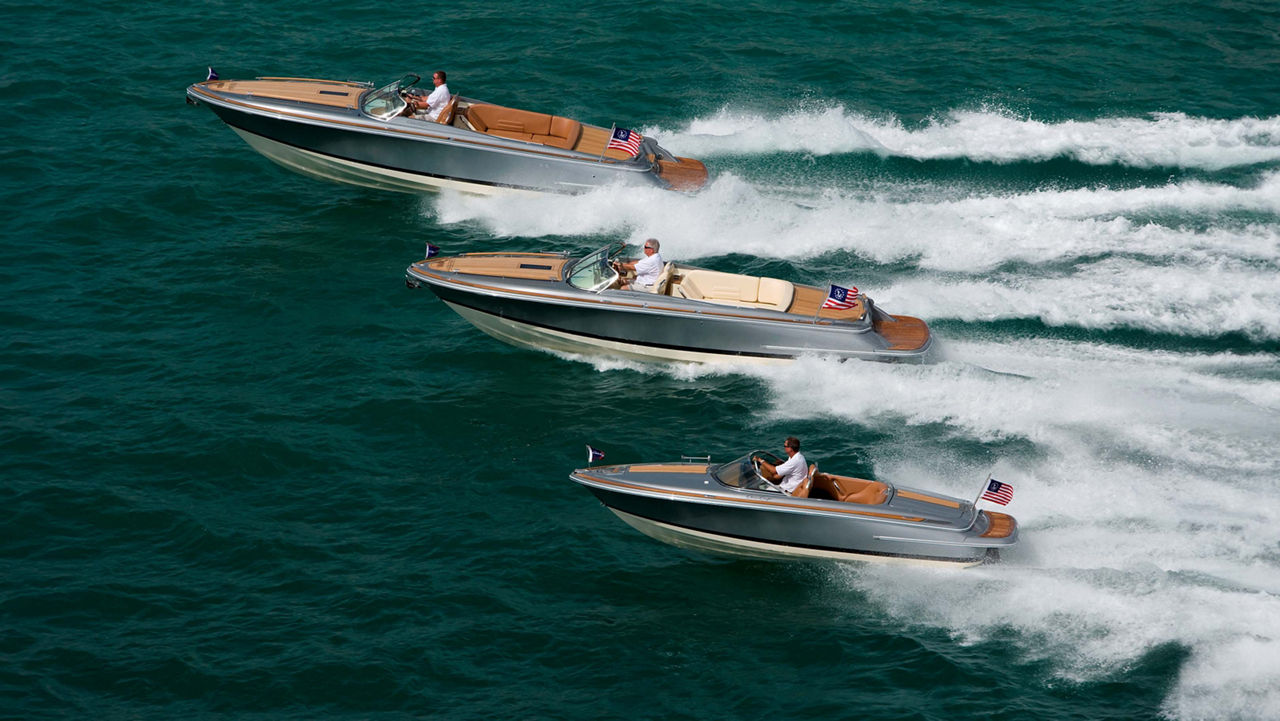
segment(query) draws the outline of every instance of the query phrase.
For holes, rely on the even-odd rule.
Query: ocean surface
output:
[[[71,3],[6,2],[0,44],[0,252],[0,719],[755,719],[1277,719],[1280,710],[1280,6],[1268,0],[1055,3],[919,2],[392,3],[340,2]],[[938,365],[907,367],[806,358],[790,366],[697,368],[581,360],[508,347],[479,333],[427,292],[406,290],[402,273],[430,241],[448,252],[545,249],[575,251],[660,237],[665,257],[727,270],[857,286],[892,312],[926,318],[947,353]],[[204,108],[186,106],[183,91],[211,66],[225,78],[276,75],[376,81],[446,69],[453,92],[652,134],[669,150],[706,161],[713,179],[698,195],[607,188],[579,197],[412,196],[326,183],[281,169],[255,153]],[[566,478],[594,444],[614,463],[780,449],[789,434],[823,467],[971,498],[988,473],[1013,485],[1023,541],[1002,563],[964,571],[734,560],[671,548],[634,532]]]

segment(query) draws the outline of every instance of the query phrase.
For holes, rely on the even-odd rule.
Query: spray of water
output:
[[[1280,449],[1280,364],[1272,348],[1280,327],[1280,173],[1260,173],[1252,186],[1194,179],[1143,188],[1039,188],[1024,192],[892,184],[861,190],[825,187],[779,190],[725,173],[698,195],[608,188],[577,198],[476,198],[445,194],[425,207],[442,221],[479,228],[500,238],[528,237],[664,239],[664,253],[676,261],[735,253],[794,261],[826,278],[853,282],[891,310],[951,322],[947,361],[924,367],[801,360],[789,367],[734,367],[771,389],[773,421],[827,417],[835,423],[928,442],[940,433],[979,444],[1035,449],[987,468],[942,447],[932,458],[876,448],[877,476],[967,497],[989,471],[1014,485],[1023,541],[1001,565],[962,572],[843,567],[832,571],[833,583],[855,587],[898,619],[944,629],[965,644],[1014,634],[1027,659],[1047,659],[1063,678],[1089,680],[1109,676],[1162,644],[1177,644],[1189,653],[1164,710],[1182,718],[1280,718]],[[956,113],[915,130],[834,107],[777,119],[723,112],[676,130],[653,129],[672,148],[691,155],[866,151],[920,158],[961,157],[1006,163],[1067,156],[1084,162],[1213,169],[1280,160],[1280,118],[1222,121],[1167,114],[1141,118],[1046,124],[992,112]],[[1236,332],[1262,344],[1261,348],[1230,353],[1180,352],[968,331],[966,323],[1031,318],[1053,327],[1129,329],[1210,339]],[[691,383],[710,370],[665,371]],[[799,139],[788,129],[801,120],[816,130]],[[630,364],[600,363],[601,372],[634,372]]]

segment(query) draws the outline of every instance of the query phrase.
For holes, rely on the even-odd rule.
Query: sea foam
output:
[[[916,127],[907,127],[900,119],[869,116],[846,108],[843,103],[800,109],[774,117],[725,107],[709,117],[697,118],[678,128],[646,127],[642,132],[656,137],[671,151],[695,157],[789,153],[824,155],[863,152],[917,159],[966,159],[991,163],[1033,162],[1062,157],[1093,165],[1117,164],[1135,167],[1176,167],[1214,170],[1280,160],[1280,116],[1261,118],[1212,119],[1177,113],[1155,113],[1145,116],[1047,122],[1019,116],[1003,109],[953,110]]]

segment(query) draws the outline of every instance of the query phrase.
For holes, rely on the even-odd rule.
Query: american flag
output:
[[[437,246],[428,242],[425,248],[425,257],[428,258],[434,257],[434,256],[439,254],[440,248]]]
[[[588,464],[604,458],[604,454],[605,453],[588,445],[586,446],[588,453]]]
[[[989,479],[986,487],[981,496],[981,500],[988,500],[1002,505],[1006,505],[1013,499],[1013,488],[1010,484],[1004,483],[994,479]]]
[[[821,307],[825,309],[829,308],[834,309],[846,310],[855,306],[859,296],[859,292],[856,287],[850,288],[846,288],[832,284],[828,295]]]
[[[617,149],[625,151],[634,156],[638,154],[643,137],[635,131],[623,128],[615,128],[607,146],[608,149]]]
[[[218,74],[212,67],[208,67],[208,72],[207,76],[206,81],[218,80],[219,78]]]

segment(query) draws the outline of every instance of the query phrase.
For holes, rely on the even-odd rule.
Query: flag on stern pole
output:
[[[430,258],[435,256],[439,254],[440,248],[428,242],[425,249],[425,258]]]
[[[638,154],[643,137],[635,131],[623,128],[614,128],[606,149],[618,149],[628,152],[633,156]]]
[[[592,463],[598,460],[602,460],[605,454],[601,451],[588,445],[586,445],[588,453],[588,464]]]
[[[856,303],[860,294],[856,287],[846,288],[832,284],[827,297],[824,301],[821,307],[825,309],[829,308],[843,310],[851,309]]]
[[[1010,484],[1004,483],[994,479],[989,479],[986,486],[980,497],[981,499],[991,501],[1002,505],[1006,505],[1013,499],[1013,488]]]
[[[206,81],[214,80],[218,80],[219,76],[217,72],[209,65]]]

